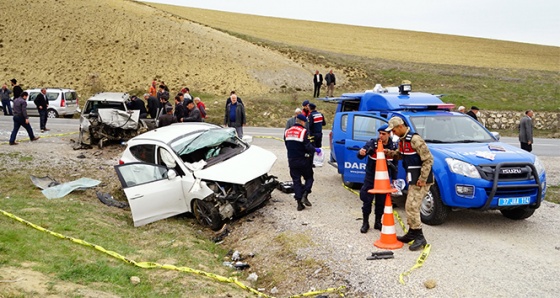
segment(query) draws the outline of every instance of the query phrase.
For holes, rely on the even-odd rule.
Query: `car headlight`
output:
[[[452,158],[447,158],[445,159],[449,167],[452,172],[457,174],[472,178],[481,178],[481,177],[478,171],[475,166],[469,163]]]
[[[539,175],[539,176],[543,174],[545,172],[545,168],[543,164],[542,164],[540,160],[536,155],[535,158],[534,165]]]

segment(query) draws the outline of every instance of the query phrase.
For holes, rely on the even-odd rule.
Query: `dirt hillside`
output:
[[[73,88],[86,95],[99,91],[117,91],[146,90],[153,78],[164,80],[173,91],[185,86],[200,92],[215,94],[227,94],[231,89],[242,90],[246,94],[258,94],[286,88],[309,88],[312,66],[306,69],[279,54],[241,40],[204,26],[198,25],[136,2],[124,0],[81,1],[77,0],[0,0],[2,21],[0,27],[0,81],[6,83],[16,77],[23,87],[55,86]]]

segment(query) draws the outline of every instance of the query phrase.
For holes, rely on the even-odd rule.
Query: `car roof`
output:
[[[124,92],[102,92],[94,95],[87,100],[90,101],[108,101],[123,102],[129,99],[129,94]]]
[[[131,142],[135,142],[143,140],[151,140],[160,141],[168,144],[179,137],[193,133],[199,131],[199,132],[220,128],[219,126],[213,124],[202,122],[189,122],[187,123],[176,123],[163,127],[152,130],[142,134],[135,137],[130,140]]]

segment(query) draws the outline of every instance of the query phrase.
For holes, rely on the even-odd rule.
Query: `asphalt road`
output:
[[[540,157],[551,156],[560,156],[560,153],[557,148],[560,148],[560,139],[555,139],[535,138],[532,153]],[[79,128],[79,119],[56,118],[58,119],[49,119],[46,126],[51,129],[50,134],[55,134],[77,132]],[[244,130],[246,135],[259,136],[266,136],[282,138],[284,129],[281,128],[246,127]],[[12,117],[1,115],[0,118],[0,143],[8,142],[13,125]],[[518,138],[510,137],[502,137],[500,141],[515,146],[519,146]],[[39,117],[31,117],[30,120],[34,130],[40,137],[39,128]],[[323,137],[323,144],[329,144],[328,139],[330,130],[324,130]],[[26,135],[25,129],[20,128],[19,135],[24,138]]]

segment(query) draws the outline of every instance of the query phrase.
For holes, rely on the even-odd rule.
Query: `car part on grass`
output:
[[[30,174],[30,178],[33,184],[42,190],[61,184],[49,176],[42,177],[38,177]]]
[[[116,200],[113,196],[108,193],[98,192],[96,192],[97,198],[104,204],[111,207],[124,208],[128,207],[129,206],[127,202],[123,202]]]
[[[42,190],[43,195],[49,199],[61,198],[65,196],[71,192],[75,190],[85,190],[85,189],[97,186],[101,181],[96,180],[88,178],[81,178],[77,180],[55,185]],[[43,178],[48,178],[47,176]],[[48,179],[44,179],[45,181]],[[36,185],[34,181],[35,186]]]

